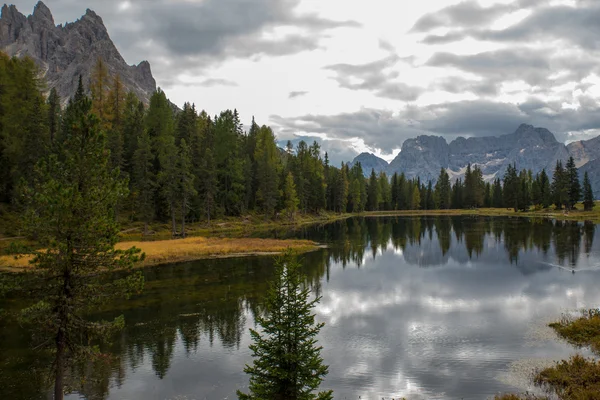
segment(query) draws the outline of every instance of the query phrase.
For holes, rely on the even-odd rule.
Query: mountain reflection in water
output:
[[[357,218],[279,235],[307,238],[328,244],[328,248],[302,256],[308,283],[323,298],[317,308],[318,319],[326,324],[319,337],[330,372],[322,386],[333,389],[337,399],[376,399],[397,397],[439,399],[481,399],[499,392],[526,390],[503,380],[511,362],[524,358],[565,358],[574,350],[565,343],[536,337],[532,326],[543,328],[544,321],[559,316],[561,311],[600,305],[600,247],[594,244],[595,224],[515,218],[425,217],[421,218]],[[255,328],[254,316],[262,312],[262,297],[274,271],[271,257],[251,257],[235,259],[209,260],[145,269],[146,287],[144,293],[128,301],[112,304],[94,317],[107,318],[124,313],[128,326],[107,349],[114,357],[76,367],[69,376],[74,392],[69,398],[108,399],[174,399],[235,398],[235,390],[248,384],[242,367],[250,361],[248,328]],[[49,359],[29,350],[27,335],[11,320],[2,320],[0,358],[0,398],[47,398],[47,388],[43,378]],[[0,308],[17,309],[24,302],[10,298]]]

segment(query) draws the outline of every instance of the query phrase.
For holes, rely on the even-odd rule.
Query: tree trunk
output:
[[[56,366],[55,380],[54,395],[54,400],[63,400],[64,396],[63,391],[63,376],[64,372],[65,354],[66,343],[64,331],[62,327],[60,327],[56,339],[56,345],[57,351],[55,360]]]

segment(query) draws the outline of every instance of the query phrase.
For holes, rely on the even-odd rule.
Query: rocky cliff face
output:
[[[567,148],[570,155],[574,157],[577,167],[580,167],[593,160],[600,158],[600,136],[589,140],[573,142],[567,145]]]
[[[351,167],[360,161],[364,176],[369,176],[373,169],[378,174],[382,171],[386,171],[388,167],[388,163],[384,160],[378,157],[371,153],[364,152],[355,157],[350,166]]]
[[[51,13],[47,6],[40,1],[34,8],[33,14],[26,17],[13,5],[2,7],[0,22],[0,49],[10,56],[24,57],[29,56],[36,62],[47,82],[49,88],[55,88],[63,101],[67,101],[75,92],[80,74],[87,88],[89,87],[91,72],[98,59],[102,58],[106,64],[111,75],[119,74],[125,86],[136,94],[138,98],[146,103],[156,88],[156,84],[147,61],[142,61],[138,66],[131,66],[126,63],[110,38],[101,18],[88,8],[85,15],[75,22],[56,26]]]
[[[448,168],[450,156],[449,146],[444,138],[436,136],[419,136],[414,139],[409,139],[404,142],[400,154],[389,164],[388,173],[393,174],[394,172],[403,173],[409,178],[420,177],[422,181],[436,180],[440,172],[440,168]]]

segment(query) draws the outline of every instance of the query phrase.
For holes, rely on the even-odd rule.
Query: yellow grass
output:
[[[193,237],[184,239],[143,242],[137,241],[121,242],[114,246],[118,249],[127,249],[134,246],[141,249],[147,255],[141,266],[147,266],[174,263],[214,257],[229,257],[249,255],[266,255],[279,253],[289,248],[299,252],[304,252],[316,249],[317,243],[306,240],[289,240],[246,238],[233,239],[229,238],[217,238]],[[16,259],[12,256],[0,256],[0,270],[9,271],[16,271],[25,270],[32,267],[29,263],[30,258],[26,257]]]

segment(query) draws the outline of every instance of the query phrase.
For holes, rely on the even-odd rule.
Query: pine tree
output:
[[[160,186],[160,194],[165,201],[168,207],[168,211],[171,218],[172,237],[177,236],[176,219],[177,212],[179,205],[179,189],[180,191],[178,164],[177,156],[178,150],[175,144],[174,136],[166,134],[158,138],[159,148],[159,153],[158,157],[160,165],[159,172],[157,176],[157,180]]]
[[[328,372],[328,368],[320,355],[321,347],[317,346],[316,337],[324,324],[315,322],[315,315],[311,312],[321,297],[309,301],[310,291],[303,283],[305,278],[300,271],[300,265],[289,252],[276,261],[276,275],[266,295],[266,310],[268,315],[264,317],[260,316],[256,318],[258,324],[262,329],[262,334],[254,330],[250,330],[253,343],[249,346],[254,358],[252,366],[246,365],[244,372],[250,375],[249,395],[237,391],[240,400],[269,399],[304,400],[314,399],[325,400],[334,398],[332,391],[315,392]]]
[[[102,58],[98,57],[96,64],[92,70],[91,77],[90,87],[92,103],[92,112],[98,116],[100,120],[101,127],[105,129],[108,125],[108,120],[107,116],[108,112],[108,97],[109,75],[107,67]]]
[[[420,188],[417,182],[415,182],[413,186],[411,197],[411,209],[416,210],[420,209],[421,207],[421,201]]]
[[[293,219],[298,207],[299,201],[297,196],[296,189],[292,173],[288,172],[285,180],[283,192],[284,211],[288,216],[292,221]]]
[[[541,203],[544,208],[549,208],[552,203],[552,196],[549,178],[544,168],[540,174],[540,183],[541,197],[542,201]]]
[[[554,172],[552,184],[551,188],[552,196],[554,203],[557,209],[561,209],[563,205],[568,208],[569,196],[569,178],[566,172],[563,167],[562,163],[559,159],[556,164]]]
[[[141,219],[144,223],[144,235],[148,234],[148,226],[155,214],[154,199],[154,195],[157,185],[155,176],[153,172],[153,161],[152,148],[149,135],[145,130],[137,140],[137,148],[134,153],[132,162],[133,166],[132,187],[135,194],[134,201],[135,207],[138,211]]]
[[[275,137],[271,129],[263,125],[259,130],[256,145],[254,157],[256,164],[257,190],[256,195],[257,199],[266,218],[273,215],[278,201],[279,195],[278,191],[279,185],[279,176],[281,168],[278,150],[275,141]]]
[[[451,204],[450,205],[451,193],[451,187],[450,180],[448,174],[444,168],[441,168],[439,176],[435,186],[435,195],[436,207],[440,209],[449,209]]]
[[[505,207],[512,207],[516,213],[519,209],[519,193],[521,189],[519,178],[517,174],[516,165],[509,164],[505,173],[503,181],[503,202]]]
[[[367,188],[367,210],[374,211],[378,210],[379,200],[379,183],[374,169],[372,169],[369,180]]]
[[[493,188],[492,202],[492,206],[496,208],[501,208],[504,206],[503,201],[503,190],[500,179],[496,178],[494,181]]]
[[[47,100],[48,112],[48,123],[50,139],[50,143],[52,144],[56,137],[61,124],[60,125],[61,113],[61,102],[60,97],[57,93],[56,89],[52,88],[49,95]]]
[[[181,226],[182,228],[181,233],[182,237],[186,237],[185,224],[186,217],[190,209],[192,201],[192,197],[197,195],[194,184],[195,176],[193,175],[191,155],[191,148],[183,137],[180,142],[177,168],[179,177],[178,181],[180,186],[179,191],[181,198]]]
[[[576,204],[580,201],[581,197],[581,186],[579,180],[578,172],[575,163],[574,159],[571,155],[566,165],[566,171],[565,171],[568,176],[568,194],[569,208],[574,208]]]
[[[99,306],[118,296],[127,296],[142,289],[143,276],[140,272],[120,275],[116,280],[108,278],[104,271],[130,271],[140,252],[134,248],[124,251],[115,250],[114,246],[118,240],[118,229],[114,216],[114,209],[119,199],[127,194],[126,182],[121,179],[117,170],[110,171],[104,136],[100,133],[96,116],[90,113],[91,102],[83,96],[70,103],[69,117],[70,125],[62,140],[57,145],[54,153],[40,160],[35,170],[33,183],[24,189],[26,231],[30,237],[35,237],[42,250],[31,251],[32,263],[38,272],[33,278],[40,284],[30,292],[34,297],[35,303],[23,311],[23,320],[35,331],[36,348],[54,349],[55,390],[54,399],[63,399],[64,384],[63,377],[72,362],[88,359],[98,354],[96,343],[111,336],[124,325],[123,315],[111,321],[89,320],[90,311],[97,311]]]
[[[583,186],[583,203],[585,211],[591,211],[595,205],[594,198],[593,190],[589,179],[587,170],[584,175]]]

